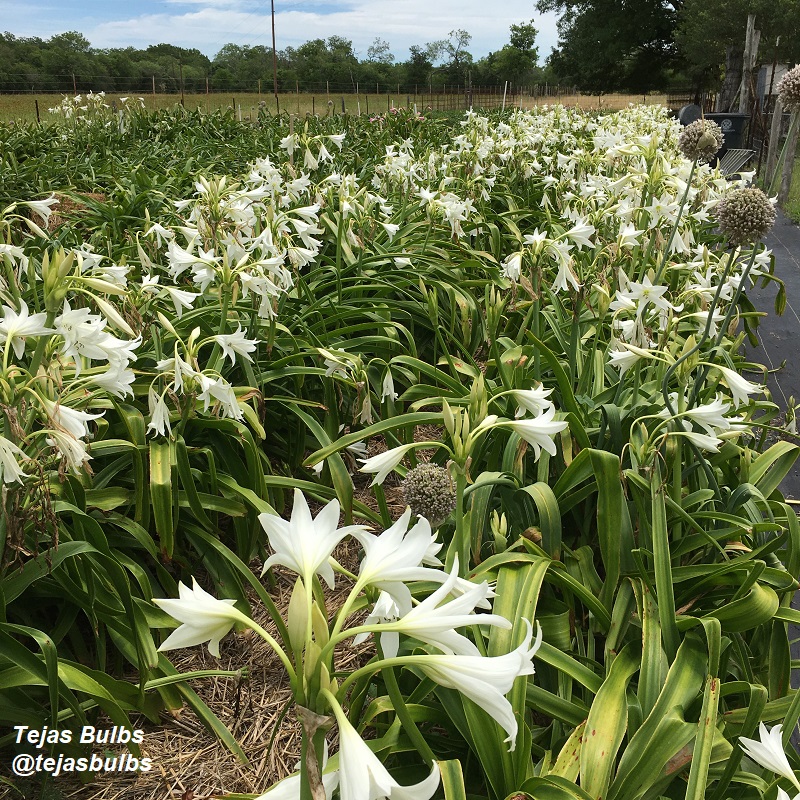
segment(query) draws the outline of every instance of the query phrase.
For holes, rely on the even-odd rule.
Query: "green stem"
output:
[[[413,745],[414,745],[428,766],[432,766],[436,758],[423,735],[411,717],[402,694],[393,668],[387,667],[381,671],[396,714]],[[379,645],[378,645],[379,655],[383,656]]]
[[[692,164],[685,191],[684,191],[677,215],[671,231],[670,236],[662,253],[662,257],[655,277],[654,284],[659,284],[666,264],[669,253],[681,219],[691,186],[697,162],[695,159]]]
[[[386,500],[384,491],[381,484],[376,484],[374,491],[381,515],[382,523],[385,528],[391,527],[392,521]]]
[[[466,487],[466,474],[460,466],[456,475],[456,496],[455,519],[455,529],[453,539],[448,549],[445,568],[449,572],[452,568],[457,554],[459,561],[459,576],[464,578],[468,570],[470,562],[469,556],[470,544],[469,532],[465,529],[464,494]]]
[[[720,345],[730,324],[731,319],[743,292],[744,285],[754,264],[757,253],[756,245],[754,247],[751,256],[742,274],[742,278],[730,303],[723,321],[720,326],[711,348],[711,354]],[[710,366],[707,364],[701,366],[690,395],[688,407],[691,408],[699,392],[701,385],[708,373]],[[710,329],[711,316],[709,314],[709,319],[707,323],[707,330]]]
[[[220,319],[218,329],[218,335],[224,335],[227,331],[227,320],[230,297],[230,288],[226,285],[222,285],[220,290],[221,296],[221,302]],[[211,356],[208,363],[211,368],[217,370],[217,363],[221,349],[219,343],[215,342]]]

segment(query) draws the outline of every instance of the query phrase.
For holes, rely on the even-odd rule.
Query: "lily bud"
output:
[[[296,654],[302,653],[305,644],[308,619],[308,614],[305,589],[302,578],[298,578],[293,588],[287,611],[287,626],[291,647]]]
[[[452,409],[446,399],[443,402],[443,408],[442,408],[444,424],[448,433],[452,438],[455,434],[455,421]]]
[[[312,605],[311,619],[315,642],[322,648],[328,643],[330,635],[327,620],[317,604]]]

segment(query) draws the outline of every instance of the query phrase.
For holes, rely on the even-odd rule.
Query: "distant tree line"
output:
[[[273,91],[273,49],[260,45],[225,44],[212,60],[200,51],[163,43],[144,48],[95,48],[80,32],[70,31],[47,38],[19,37],[7,32],[0,35],[0,92],[85,92],[89,90],[124,93],[171,92],[240,91],[255,91],[259,84],[264,94]],[[550,72],[538,67],[537,31],[531,21],[511,25],[509,42],[499,50],[477,60],[469,52],[471,36],[466,30],[452,30],[447,38],[411,47],[406,61],[396,60],[389,43],[377,37],[361,59],[355,53],[352,41],[337,35],[277,51],[278,92],[296,91],[351,91],[369,92],[402,86],[404,91],[468,85],[529,84],[556,79]]]
[[[755,14],[757,29],[761,31],[759,62],[770,63],[775,59],[792,64],[800,61],[800,0],[624,0],[537,0],[537,10],[559,12],[559,42],[547,61],[549,66],[562,82],[576,84],[585,90],[597,93],[618,91],[641,92],[677,86],[716,90],[725,82],[739,86],[748,14]]]

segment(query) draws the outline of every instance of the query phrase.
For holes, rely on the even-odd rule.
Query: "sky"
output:
[[[557,41],[555,14],[537,14],[534,0],[327,0],[274,0],[276,19],[276,44],[278,50],[317,38],[339,35],[351,40],[357,55],[362,59],[377,36],[388,42],[398,61],[407,60],[409,47],[445,38],[452,29],[464,29],[472,35],[469,52],[477,59],[508,44],[510,24],[534,20],[541,64]],[[15,0],[0,0],[0,28],[19,37],[37,36],[44,39],[72,29],[81,32],[95,48],[143,47],[163,42],[199,50],[212,58],[225,43],[271,46],[270,0],[49,0],[24,4]]]

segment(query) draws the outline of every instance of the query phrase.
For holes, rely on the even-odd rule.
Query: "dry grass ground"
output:
[[[463,100],[463,94],[444,95],[419,93],[361,94],[280,94],[277,106],[273,94],[234,93],[194,94],[184,96],[184,104],[187,109],[200,109],[207,112],[219,109],[231,108],[244,119],[256,116],[261,103],[271,113],[278,111],[303,115],[310,113],[321,114],[342,113],[342,103],[347,114],[376,114],[385,112],[392,107],[416,106],[421,114],[428,110],[445,110],[459,107]],[[531,108],[537,105],[561,103],[586,109],[596,108],[621,109],[632,103],[662,104],[667,101],[664,95],[634,95],[613,94],[604,96],[573,95],[556,95],[548,97],[517,97],[514,104],[523,108]],[[16,120],[29,122],[36,121],[36,104],[38,103],[40,121],[45,122],[54,117],[47,110],[59,104],[63,98],[62,94],[20,94],[16,95],[0,95],[0,121]],[[142,95],[146,107],[152,110],[173,107],[181,102],[179,96],[172,94]],[[107,95],[107,103],[119,103],[119,95]],[[499,96],[491,96],[492,105],[500,103]]]

